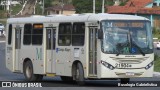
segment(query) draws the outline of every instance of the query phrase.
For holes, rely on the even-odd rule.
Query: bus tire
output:
[[[38,75],[36,75],[37,77],[36,81],[42,81],[43,77],[43,75],[36,74]]]
[[[71,77],[64,76],[60,76],[62,81],[71,82],[73,82],[73,78]]]
[[[121,78],[120,80],[121,84],[126,84],[130,82],[130,78]]]
[[[28,81],[36,81],[42,79],[42,77],[33,73],[33,66],[31,61],[27,61],[24,66],[23,72],[24,72],[25,79]]]
[[[78,85],[82,86],[85,85],[84,72],[83,68],[81,64],[82,63],[77,63],[77,65],[75,73],[76,75],[75,74],[75,79]]]

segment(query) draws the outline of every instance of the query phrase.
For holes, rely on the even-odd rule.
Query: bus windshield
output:
[[[117,21],[115,20],[111,21],[105,20],[103,21],[102,22],[102,29],[104,34],[103,37],[101,46],[102,48],[102,52],[110,54],[117,54],[117,55],[121,54],[125,55],[136,54],[141,54],[143,55],[153,53],[153,49],[152,36],[151,26],[149,21],[135,21],[137,20],[131,21],[123,21],[125,20]]]

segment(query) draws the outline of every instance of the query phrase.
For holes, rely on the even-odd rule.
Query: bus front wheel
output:
[[[23,69],[24,75],[26,80],[29,81],[41,81],[43,79],[43,75],[34,74],[33,71],[33,66],[31,61],[27,61],[25,64],[24,68]]]
[[[120,79],[121,83],[122,84],[126,84],[130,82],[130,78],[122,78]]]
[[[84,72],[83,68],[81,63],[77,63],[76,70],[75,68],[76,71],[75,72],[76,76],[75,74],[75,79],[77,83],[77,84],[83,86],[81,85],[85,85]]]

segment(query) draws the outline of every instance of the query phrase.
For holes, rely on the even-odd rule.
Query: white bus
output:
[[[69,16],[61,15],[28,17],[24,18],[11,18],[7,20],[6,59],[6,65],[8,69],[15,73],[24,73],[26,80],[31,81],[37,81],[42,80],[43,76],[59,76],[65,81],[69,80],[74,80],[78,82],[78,84],[82,85],[86,79],[119,79],[123,82],[129,82],[130,78],[135,77],[153,77],[153,63],[154,59],[152,34],[150,21],[143,17],[129,15],[111,14],[75,14],[73,15],[67,15]]]

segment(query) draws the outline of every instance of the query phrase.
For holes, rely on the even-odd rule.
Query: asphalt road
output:
[[[117,85],[119,82],[119,80],[111,81],[107,80],[103,81],[87,81],[85,86],[81,87],[80,87],[75,83],[61,82],[61,79],[58,77],[53,78],[51,77],[44,77],[43,81],[48,85],[51,86],[55,86],[53,87],[34,88],[0,88],[0,90],[4,89],[5,90],[11,89],[14,90],[29,90],[27,89],[34,90],[41,90],[45,89],[48,90],[98,90],[96,89],[101,90],[108,90],[106,89],[111,90],[149,90],[151,89],[156,90],[160,90],[160,87],[117,87]],[[23,74],[18,74],[10,72],[5,66],[5,43],[0,43],[0,81],[24,81],[24,77]],[[154,77],[152,78],[142,78],[140,79],[134,78],[130,80],[134,82],[139,81],[159,81],[160,83],[160,77]],[[160,51],[156,51],[159,52],[160,52]]]

